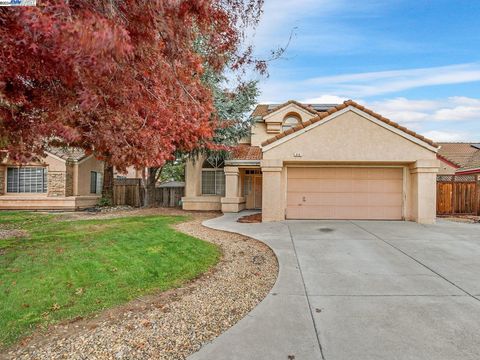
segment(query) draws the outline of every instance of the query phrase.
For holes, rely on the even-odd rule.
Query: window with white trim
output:
[[[90,188],[90,193],[95,194],[100,194],[102,193],[103,181],[103,174],[99,172],[91,171]]]
[[[202,166],[202,195],[216,195],[225,196],[225,183],[224,162],[223,160],[215,157],[211,157],[205,160]]]
[[[7,193],[47,193],[47,169],[43,167],[7,167]]]

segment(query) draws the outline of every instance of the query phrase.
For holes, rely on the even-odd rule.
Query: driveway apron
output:
[[[480,225],[441,222],[427,226],[409,222],[367,221],[292,221],[260,224],[243,224],[236,222],[237,218],[249,213],[240,214],[226,214],[219,218],[206,221],[204,225],[212,228],[239,233],[262,241],[273,249],[279,260],[279,274],[276,284],[266,298],[248,315],[237,324],[189,358],[193,360],[204,359],[325,359],[329,360],[350,359],[426,359],[480,359]]]

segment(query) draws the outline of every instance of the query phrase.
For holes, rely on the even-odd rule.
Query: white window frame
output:
[[[206,161],[213,167],[209,168],[202,168],[201,175],[201,192],[202,196],[225,196],[226,179],[224,169],[224,161],[220,159],[212,157],[204,161]],[[214,191],[212,192],[204,192],[204,172],[214,172],[213,180],[214,184],[213,183]],[[223,180],[223,184],[219,182],[217,174],[220,174]]]
[[[5,190],[7,194],[46,194],[48,191],[48,175],[47,168],[42,166],[7,166],[5,177]],[[33,170],[31,169],[38,170],[42,169],[41,191],[25,191],[20,191],[21,189],[26,190],[26,184],[21,185],[21,174],[22,170],[27,170],[25,169]],[[16,186],[17,191],[9,191],[10,184],[9,173],[12,169],[12,171],[17,171],[16,180],[17,183]],[[29,189],[32,190],[32,185],[30,182]],[[26,174],[23,175],[25,181]]]

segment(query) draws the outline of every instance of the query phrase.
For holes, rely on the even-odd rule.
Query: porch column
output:
[[[6,191],[6,180],[5,182],[6,174],[6,167],[1,165],[0,166],[0,195],[3,195]]]
[[[245,208],[245,199],[240,196],[239,181],[239,171],[238,167],[231,166],[227,166],[224,168],[225,176],[225,196],[221,200],[221,206],[222,212],[239,212]]]
[[[281,160],[266,159],[261,161],[261,166],[263,175],[262,194],[262,222],[281,221],[285,219],[284,199],[285,193],[282,184],[282,179],[283,161]]]
[[[188,159],[185,166],[185,198],[191,198],[196,197],[201,195],[201,171],[204,158],[202,156],[195,161],[191,159]]]
[[[438,170],[438,160],[418,160],[410,166],[411,182],[411,191],[412,199],[411,203],[412,209],[411,213],[414,221],[424,224],[431,224],[435,222],[436,216],[436,177]]]

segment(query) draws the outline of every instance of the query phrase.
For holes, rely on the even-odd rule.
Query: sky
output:
[[[260,103],[280,103],[291,99],[309,103],[339,103],[347,99],[352,99],[389,118],[436,141],[480,141],[480,1],[473,0],[270,0],[265,0],[264,14],[252,38],[258,57],[267,58],[270,51],[286,45],[291,34],[292,38],[285,53],[281,58],[269,63],[269,76],[260,78]]]

